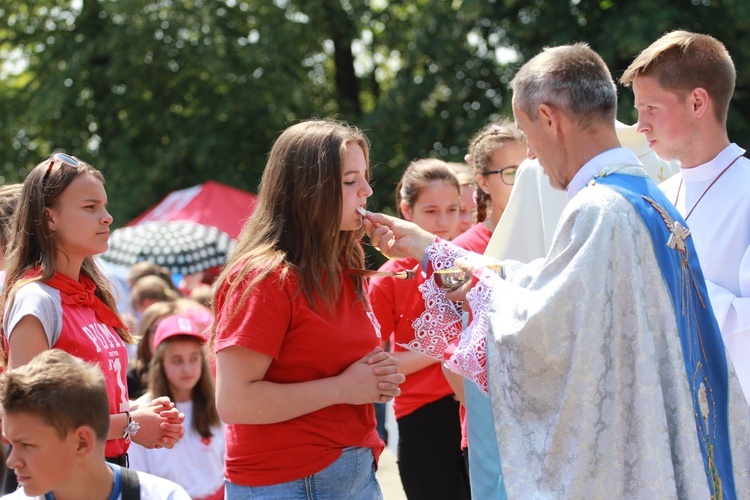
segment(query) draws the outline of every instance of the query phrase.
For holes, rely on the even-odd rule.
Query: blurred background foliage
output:
[[[24,0],[1,0],[0,9],[0,182],[17,182],[52,150],[63,150],[93,163],[105,173],[115,227],[120,226],[172,191],[212,179],[255,192],[269,150],[279,131],[298,120],[314,117],[332,117],[349,121],[366,130],[372,144],[373,185],[375,193],[370,207],[392,212],[395,184],[409,160],[429,156],[460,162],[472,133],[494,118],[511,113],[507,85],[518,66],[545,46],[584,40],[603,56],[617,79],[637,53],[666,31],[679,28],[711,34],[725,42],[738,69],[737,89],[730,112],[730,137],[744,147],[750,146],[750,46],[744,38],[750,31],[750,3],[745,0],[494,0]],[[631,90],[620,88],[619,120],[632,124],[635,119]]]

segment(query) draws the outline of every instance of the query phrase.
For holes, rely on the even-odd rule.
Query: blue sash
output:
[[[684,246],[674,244],[674,239],[670,242],[675,248],[668,246],[672,233],[666,224],[671,220],[686,228],[687,224],[671,203],[649,178],[613,171],[596,177],[593,182],[607,186],[623,196],[634,206],[650,233],[656,255],[663,277],[672,297],[675,317],[679,330],[685,368],[692,398],[697,435],[701,450],[709,488],[713,499],[736,499],[733,473],[728,418],[728,373],[724,344],[710,304],[703,276],[691,237],[686,237]],[[663,214],[653,205],[652,201],[663,210]]]

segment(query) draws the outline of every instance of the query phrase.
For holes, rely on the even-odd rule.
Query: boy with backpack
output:
[[[100,369],[57,349],[50,349],[41,353],[26,365],[8,371],[0,375],[0,402],[3,436],[13,446],[6,464],[15,470],[20,488],[3,499],[68,499],[76,498],[122,500],[144,499],[189,500],[189,496],[180,486],[161,478],[123,468],[105,461],[104,450],[110,422],[108,401],[103,376]]]

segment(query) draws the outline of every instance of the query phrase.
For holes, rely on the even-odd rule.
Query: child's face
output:
[[[506,169],[506,176],[512,172],[514,176],[516,168],[527,158],[527,153],[526,144],[521,142],[508,142],[493,150],[491,157],[491,162],[485,167],[485,171],[497,171],[502,169]],[[496,211],[498,217],[505,209],[511,193],[513,185],[503,181],[502,174],[481,175],[477,175],[477,182],[482,190],[490,196],[492,208]]]
[[[56,429],[35,415],[23,412],[5,414],[2,421],[3,436],[13,446],[7,461],[8,467],[14,469],[19,485],[23,487],[25,495],[31,497],[39,496],[54,490],[63,489],[68,481],[77,481],[72,472],[75,466],[78,446],[79,442],[74,432],[69,432],[65,439],[60,438]]]
[[[163,364],[168,383],[176,402],[187,401],[192,398],[192,390],[200,379],[202,371],[202,348],[198,341],[191,339],[175,339],[167,341],[163,354]]]
[[[458,225],[459,209],[459,192],[453,184],[440,180],[434,180],[427,183],[419,193],[411,208],[402,200],[401,209],[405,219],[415,223],[422,228],[444,239],[448,239],[453,236]]]
[[[460,191],[459,220],[457,228],[454,237],[459,235],[471,228],[476,222],[476,203],[474,200],[474,195],[475,191],[473,186],[469,185],[462,185]]]
[[[102,253],[107,250],[111,224],[113,220],[106,208],[107,204],[107,196],[102,182],[93,175],[84,174],[75,178],[65,190],[61,193],[55,208],[47,208],[48,223],[55,228],[55,245],[70,258],[77,257],[83,258]]]

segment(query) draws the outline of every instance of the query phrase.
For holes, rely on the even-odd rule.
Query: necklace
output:
[[[728,166],[723,169],[720,173],[709,185],[704,191],[684,218],[685,222],[690,216],[693,212],[699,203],[707,193],[712,187],[731,166],[738,160],[742,157],[742,154],[733,160]],[[681,176],[680,182],[674,204],[676,205],[680,194],[684,179]]]

